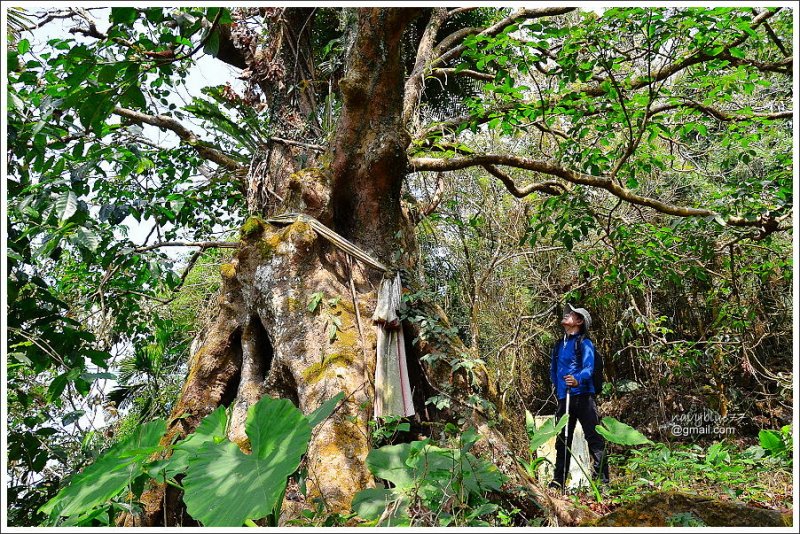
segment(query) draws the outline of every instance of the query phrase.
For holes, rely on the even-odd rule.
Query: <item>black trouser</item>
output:
[[[554,477],[554,481],[563,486],[565,481],[565,473],[569,472],[571,455],[565,454],[564,431],[568,429],[568,440],[567,447],[571,447],[576,422],[580,421],[589,449],[593,464],[591,476],[599,479],[606,484],[609,480],[608,467],[605,455],[605,441],[595,429],[599,422],[594,396],[590,394],[570,395],[570,415],[568,425],[558,436],[556,444],[556,452],[557,456]],[[556,417],[556,423],[563,416],[566,410],[566,399],[559,399]]]

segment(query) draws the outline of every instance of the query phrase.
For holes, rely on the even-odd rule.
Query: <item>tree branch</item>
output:
[[[430,17],[419,43],[415,63],[411,73],[406,80],[402,116],[402,124],[408,124],[420,100],[424,85],[424,75],[432,53],[435,40],[438,32],[447,17],[447,8],[439,7],[432,10]]]
[[[508,191],[514,196],[518,198],[523,198],[535,191],[545,193],[551,195],[558,195],[566,191],[564,185],[555,181],[548,181],[536,184],[532,184],[519,188],[511,177],[493,165],[487,164],[482,166],[491,174],[500,180],[505,186]]]
[[[114,113],[123,117],[174,132],[182,141],[194,148],[201,157],[214,162],[228,170],[235,171],[245,172],[247,168],[235,160],[218,150],[205,144],[204,142],[198,139],[196,135],[172,117],[164,115],[150,115],[118,106],[114,109]]]
[[[732,66],[750,66],[761,72],[772,72],[787,75],[792,75],[793,71],[793,56],[789,56],[780,61],[769,63],[765,63],[750,59],[734,57],[729,50],[725,50],[716,57],[727,60]]]
[[[236,248],[241,244],[237,242],[223,241],[191,242],[175,241],[170,241],[168,242],[159,242],[151,245],[135,248],[134,247],[133,252],[140,253],[164,247],[198,247],[202,250],[210,248]]]
[[[768,23],[764,23],[764,27],[767,33],[770,38],[779,49],[784,56],[785,57],[790,57],[791,55],[786,49],[781,41],[772,28]],[[759,14],[755,8],[751,8],[751,12],[755,15]]]
[[[448,19],[454,16],[464,12],[468,12],[477,9],[477,7],[464,7],[460,8],[455,8],[447,12],[447,17]]]
[[[468,69],[457,71],[453,68],[437,68],[432,70],[431,75],[438,78],[449,76],[463,76],[485,81],[492,81],[495,77],[493,74],[476,71]]]
[[[502,165],[528,170],[561,178],[568,182],[585,185],[605,190],[617,197],[632,204],[649,207],[661,213],[682,217],[718,217],[719,214],[709,209],[680,206],[663,202],[659,200],[639,195],[606,177],[597,177],[565,168],[557,164],[521,156],[501,154],[478,154],[469,156],[459,156],[451,158],[411,158],[409,162],[414,171],[451,171],[475,166]],[[723,220],[726,225],[741,227],[759,227],[768,231],[777,224],[773,215],[764,215],[756,219],[733,216]]]
[[[479,35],[494,36],[500,33],[508,26],[521,19],[533,19],[564,14],[574,11],[579,8],[571,7],[548,7],[544,8],[522,8],[516,11],[504,19],[489,27],[477,33]],[[467,49],[463,43],[442,53],[431,62],[432,67],[459,57]],[[472,32],[475,29],[467,29]]]
[[[682,108],[689,108],[697,110],[720,121],[727,122],[749,120],[755,118],[763,118],[772,120],[785,119],[791,119],[794,111],[790,110],[770,113],[754,112],[747,115],[743,115],[732,113],[715,108],[687,98],[685,102],[677,103],[663,104],[652,108],[648,115],[650,117],[664,112]]]

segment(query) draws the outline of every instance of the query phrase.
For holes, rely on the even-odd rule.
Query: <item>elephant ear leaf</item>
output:
[[[176,443],[173,447],[173,452],[171,457],[165,460],[160,460],[152,464],[148,470],[148,475],[164,484],[165,479],[173,478],[177,475],[183,473],[187,470],[189,461],[207,441],[223,441],[226,435],[227,416],[224,406],[220,406],[202,420],[195,431],[184,439]]]
[[[653,444],[649,439],[634,428],[611,417],[604,417],[602,420],[602,425],[597,425],[596,429],[604,438],[613,443],[626,446],[630,446],[648,444]]]
[[[205,442],[188,461],[187,474],[183,481],[185,491],[184,498],[189,514],[205,526],[224,527],[241,527],[246,521],[265,517],[271,514],[282,498],[288,476],[297,470],[302,457],[306,452],[311,435],[311,427],[307,418],[288,400],[265,397],[249,409],[246,424],[246,433],[249,439],[252,452],[248,454],[243,453],[237,444],[226,440],[220,443],[213,439]]]
[[[66,517],[84,513],[106,502],[118,494],[143,472],[143,465],[153,453],[159,449],[159,442],[166,429],[166,421],[159,419],[143,425],[131,436],[110,448],[93,463],[72,478],[69,484],[54,497],[40,508],[40,512],[50,515],[51,520],[58,516]]]

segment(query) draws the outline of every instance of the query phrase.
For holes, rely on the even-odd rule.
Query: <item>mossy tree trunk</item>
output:
[[[302,222],[279,228],[254,217],[242,229],[242,245],[231,262],[221,268],[223,281],[218,316],[190,363],[189,375],[172,414],[174,418],[165,441],[190,433],[205,416],[221,404],[233,405],[229,437],[246,450],[245,417],[248,408],[265,394],[292,399],[306,414],[342,390],[347,397],[332,417],[315,430],[307,455],[308,499],[320,498],[331,511],[347,510],[354,494],[373,483],[364,461],[369,450],[368,420],[372,410],[376,334],[370,320],[375,303],[377,287],[383,274],[352,261]],[[251,176],[248,193],[249,208],[256,215],[267,216],[277,212],[302,212],[313,216],[384,263],[400,266],[391,253],[405,249],[402,267],[413,263],[413,227],[400,209],[400,187],[405,174],[407,137],[401,134],[403,70],[400,64],[400,44],[403,30],[416,11],[407,9],[364,9],[358,11],[358,28],[349,58],[347,75],[341,82],[344,101],[339,126],[329,154],[330,167],[307,166],[318,156],[313,151],[305,155],[306,168],[296,169],[298,147],[275,145],[271,161],[261,176]],[[145,525],[187,524],[176,489],[157,485],[144,494]],[[314,311],[308,309],[309,299],[318,292],[324,296]],[[302,27],[303,17],[295,15],[297,27]],[[297,102],[298,111],[308,105]]]

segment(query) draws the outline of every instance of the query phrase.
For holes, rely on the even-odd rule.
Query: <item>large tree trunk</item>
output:
[[[242,228],[242,244],[231,263],[222,266],[223,287],[216,320],[190,362],[189,374],[174,410],[164,444],[191,433],[203,418],[221,404],[233,406],[229,438],[246,450],[249,446],[244,427],[247,409],[265,394],[291,399],[306,414],[342,390],[346,395],[341,407],[313,432],[307,456],[308,486],[307,502],[320,498],[330,512],[349,510],[354,493],[375,483],[364,462],[370,447],[368,422],[373,412],[376,333],[370,319],[375,308],[377,288],[384,274],[356,261],[321,237],[304,221],[278,227],[253,216]],[[310,153],[306,168],[298,169],[297,145],[279,145],[268,162],[250,171],[249,207],[267,218],[275,212],[300,212],[311,215],[382,262],[414,276],[418,254],[413,227],[400,203],[400,187],[407,171],[406,149],[409,141],[402,124],[403,84],[401,44],[404,28],[419,11],[410,9],[359,9],[356,35],[348,58],[346,76],[340,83],[344,104],[330,154],[316,160]],[[479,368],[470,380],[446,366],[422,366],[417,356],[435,349],[456,356],[469,351],[454,338],[439,346],[428,340],[410,348],[409,374],[413,384],[415,407],[423,417],[436,417],[424,406],[424,399],[440,385],[451,383],[456,411],[467,414],[487,437],[488,446],[509,472],[516,471],[504,438],[486,423],[486,418],[463,402],[467,392],[476,387],[492,399],[488,376]],[[145,525],[185,525],[191,522],[181,506],[179,492],[172,487],[155,485],[143,495]],[[306,18],[298,15],[288,18],[299,36]],[[307,303],[315,292],[325,297],[312,313]],[[335,316],[340,324],[333,338],[328,330]],[[413,325],[407,324],[407,339],[418,337]],[[308,167],[314,161],[330,161],[330,167]],[[309,105],[301,98],[297,110]]]

